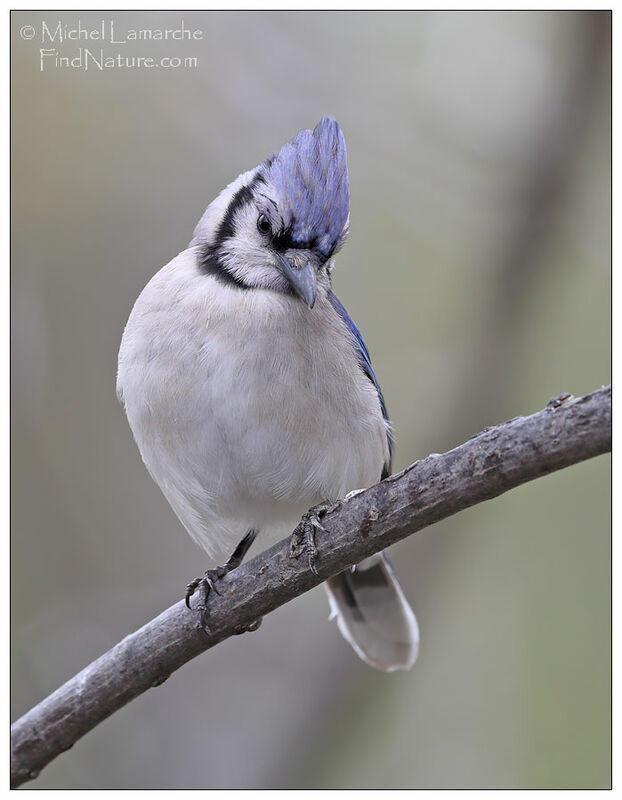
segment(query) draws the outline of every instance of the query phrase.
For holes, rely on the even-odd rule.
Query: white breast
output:
[[[360,367],[348,332],[325,296],[319,296],[312,311],[296,299],[265,290],[240,291],[201,273],[196,267],[195,248],[188,248],[153,277],[138,299],[128,321],[119,352],[118,391],[143,460],[190,535],[212,555],[221,550],[227,555],[250,527],[281,537],[293,529],[302,513],[317,502],[338,499],[351,490],[376,483],[388,454],[385,427],[375,389]]]

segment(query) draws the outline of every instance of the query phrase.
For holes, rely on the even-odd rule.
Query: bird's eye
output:
[[[257,227],[260,233],[267,234],[271,232],[271,227],[270,223],[268,219],[264,214],[260,214],[257,220]]]

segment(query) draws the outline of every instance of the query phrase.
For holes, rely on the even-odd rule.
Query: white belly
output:
[[[320,295],[312,311],[296,299],[263,290],[244,291],[223,285],[195,270],[193,249],[182,253],[154,277],[138,299],[126,327],[120,351],[118,385],[133,433],[145,464],[191,536],[211,554],[221,551],[227,555],[250,527],[280,537],[291,531],[305,510],[323,500],[336,500],[351,490],[377,482],[388,454],[385,427],[375,389],[360,368],[349,335],[326,298]]]

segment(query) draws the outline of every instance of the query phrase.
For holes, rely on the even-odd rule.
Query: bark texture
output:
[[[447,453],[431,455],[376,485],[331,507],[322,521],[325,530],[316,534],[318,576],[310,569],[305,556],[295,559],[289,555],[289,540],[284,540],[227,575],[219,584],[220,595],[211,594],[209,604],[210,636],[197,625],[197,615],[180,601],[112,648],[15,722],[11,729],[11,782],[14,787],[36,777],[43,767],[109,715],[149,688],[161,684],[179,667],[229,636],[243,631],[249,624],[358,561],[434,523],[528,481],[611,450],[611,387],[604,387],[579,399],[565,394],[551,400],[543,411],[490,427]]]

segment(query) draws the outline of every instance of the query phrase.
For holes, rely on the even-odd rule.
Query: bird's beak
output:
[[[300,268],[293,266],[285,256],[278,255],[278,264],[281,271],[288,281],[290,285],[295,292],[307,305],[311,310],[316,299],[317,285],[316,271],[313,263],[310,259]]]

